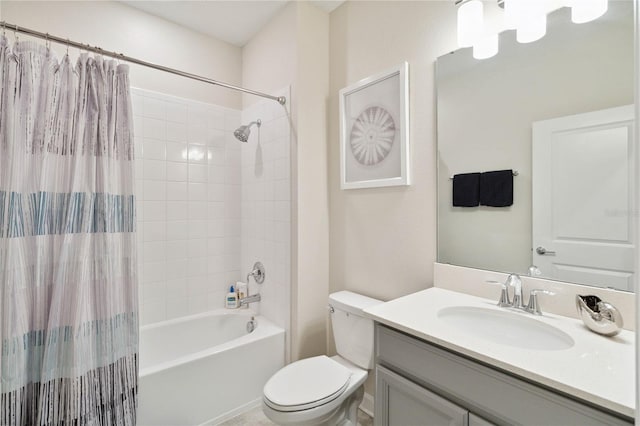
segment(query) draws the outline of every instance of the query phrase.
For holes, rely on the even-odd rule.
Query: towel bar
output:
[[[514,175],[512,176],[518,176],[519,174],[520,173],[516,170],[513,170],[512,174]],[[453,176],[451,176],[450,175],[449,180],[453,180]]]

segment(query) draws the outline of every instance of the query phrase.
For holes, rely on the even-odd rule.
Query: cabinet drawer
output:
[[[629,425],[633,422],[609,414],[556,393],[473,361],[418,339],[406,335],[376,323],[376,355],[377,363],[406,376],[432,390],[447,399],[496,424],[515,425],[548,425],[552,426],[622,425]]]

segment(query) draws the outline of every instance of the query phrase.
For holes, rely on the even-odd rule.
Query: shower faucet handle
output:
[[[264,265],[260,262],[259,261],[254,263],[252,271],[247,274],[247,285],[249,282],[249,277],[253,277],[257,284],[261,284],[264,282],[265,278],[265,270]]]

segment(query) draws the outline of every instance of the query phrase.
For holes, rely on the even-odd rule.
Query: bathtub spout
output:
[[[261,300],[261,296],[259,293],[240,299],[240,306],[243,306],[251,304],[249,303],[260,302]]]

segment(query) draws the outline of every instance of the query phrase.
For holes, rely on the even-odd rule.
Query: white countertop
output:
[[[572,348],[552,351],[523,349],[489,341],[442,321],[437,315],[439,310],[446,307],[461,306],[478,307],[503,311],[508,309],[497,307],[495,301],[437,288],[431,288],[365,309],[365,315],[381,323],[414,336],[476,359],[530,380],[633,418],[635,403],[635,334],[625,329],[615,337],[609,338],[594,333],[587,329],[580,320],[549,314],[538,316],[512,309],[508,311],[547,323],[569,334],[575,342]]]

